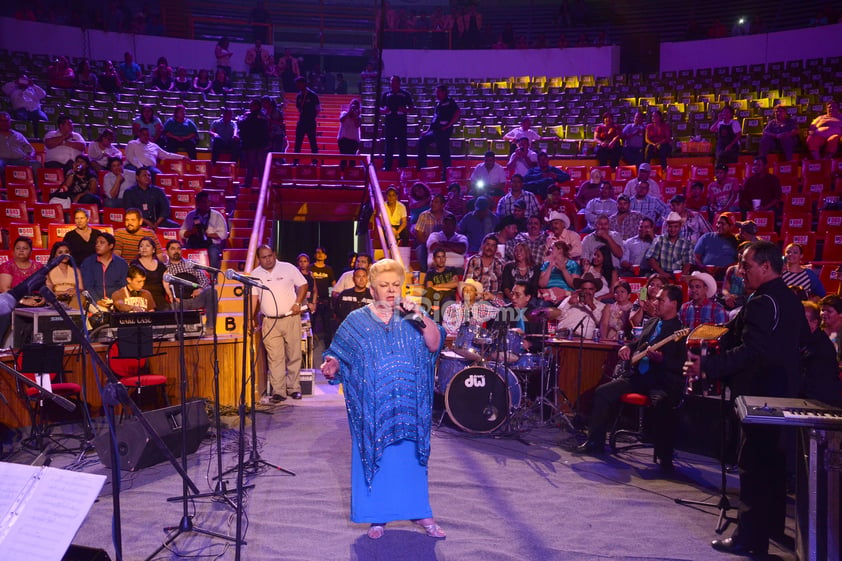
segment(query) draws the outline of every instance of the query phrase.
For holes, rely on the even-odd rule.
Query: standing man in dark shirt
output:
[[[457,103],[449,97],[448,86],[441,84],[437,87],[436,96],[438,102],[435,108],[432,121],[426,132],[419,138],[418,147],[418,160],[417,164],[418,170],[427,166],[427,150],[430,144],[435,143],[438,150],[442,164],[443,181],[446,179],[446,170],[451,165],[450,140],[453,126],[460,117],[461,113]]]
[[[369,279],[368,270],[364,268],[356,268],[353,273],[353,287],[345,290],[338,296],[336,314],[337,324],[341,324],[344,320],[352,311],[374,302],[370,291],[367,286]]]
[[[744,395],[776,397],[796,397],[800,383],[802,363],[801,349],[805,346],[809,337],[809,329],[801,303],[781,278],[782,262],[779,248],[766,240],[749,243],[740,258],[740,271],[745,280],[745,288],[753,293],[735,318],[727,324],[729,330],[720,341],[720,352],[703,357],[689,353],[684,375],[692,378],[723,379],[730,385],[733,397]],[[770,536],[783,534],[786,510],[786,455],[780,426],[742,425],[738,462],[740,473],[740,503],[737,529],[731,537],[712,541],[713,549],[739,555],[753,555],[766,559]]]
[[[269,130],[269,122],[262,111],[262,106],[260,98],[254,98],[250,103],[250,112],[239,120],[238,126],[241,142],[241,162],[246,169],[243,187],[251,188],[254,177],[261,178],[267,149],[270,141]]]
[[[329,345],[332,334],[331,323],[332,310],[331,301],[331,293],[336,281],[336,277],[334,271],[330,265],[326,264],[327,255],[323,247],[316,247],[314,254],[314,261],[310,267],[310,271],[313,277],[318,295],[318,303],[315,314],[312,320],[314,333],[324,342],[325,348]]]
[[[317,94],[307,87],[307,80],[302,76],[298,76],[295,81],[296,86],[299,91],[296,97],[296,106],[299,112],[299,119],[296,128],[295,151],[297,153],[301,152],[304,136],[308,137],[312,153],[318,153],[316,133],[316,119],[320,111],[320,103]]]
[[[401,79],[397,76],[392,76],[390,82],[390,91],[384,93],[381,100],[381,109],[385,116],[385,128],[384,133],[385,147],[383,171],[391,171],[396,144],[398,153],[398,166],[402,168],[407,167],[407,112],[414,106],[411,94],[407,91],[401,88]]]

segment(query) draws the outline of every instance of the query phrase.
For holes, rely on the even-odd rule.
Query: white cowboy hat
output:
[[[714,278],[709,273],[697,271],[691,272],[691,280],[695,278],[705,283],[707,289],[706,291],[706,295],[709,299],[715,296],[717,292],[717,284]]]

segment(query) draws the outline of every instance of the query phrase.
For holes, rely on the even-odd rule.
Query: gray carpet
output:
[[[335,387],[318,382],[313,396],[267,409],[271,414],[257,414],[260,457],[296,473],[293,478],[269,468],[247,479],[256,486],[247,493],[243,560],[335,561],[595,560],[650,561],[735,559],[711,550],[709,540],[715,538],[716,510],[675,505],[674,498],[717,501],[718,464],[712,459],[679,454],[675,476],[664,480],[651,462],[651,449],[642,449],[602,459],[572,455],[570,434],[557,428],[532,429],[516,438],[498,438],[464,433],[445,424],[433,433],[429,488],[435,516],[449,536],[443,541],[431,540],[409,522],[390,524],[383,539],[374,542],[365,536],[366,526],[349,523],[349,436],[342,399]],[[182,502],[167,503],[167,497],[181,494],[182,483],[170,465],[162,464],[123,475],[121,492],[124,560],[146,559],[166,538],[163,525],[177,525],[182,515]],[[155,559],[234,559],[234,547],[230,542],[192,532],[179,537]],[[108,481],[73,543],[113,550],[111,538],[112,500]],[[216,500],[191,500],[188,508],[196,526],[233,536],[235,529],[233,510]],[[188,460],[190,475],[202,491],[210,490],[217,466],[212,439],[208,438]],[[108,474],[94,453],[77,463],[71,454],[54,455],[52,466]],[[224,430],[224,466],[236,464],[236,438],[234,430]],[[8,461],[29,462],[34,458],[28,451],[18,451]],[[795,557],[774,547],[772,551],[788,561]],[[729,489],[736,490],[736,479],[729,478]],[[236,478],[228,476],[228,486],[233,486]]]

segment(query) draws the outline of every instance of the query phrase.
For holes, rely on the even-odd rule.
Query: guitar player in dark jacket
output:
[[[686,355],[683,338],[665,344],[656,350],[650,350],[631,370],[630,376],[617,379],[597,388],[590,420],[588,438],[577,450],[584,453],[598,453],[603,451],[606,431],[610,422],[614,419],[620,398],[624,393],[638,393],[648,396],[653,406],[653,422],[655,446],[655,456],[663,472],[668,473],[673,469],[672,459],[674,447],[676,422],[674,418],[673,408],[681,399],[684,386],[682,368]],[[644,325],[640,338],[630,346],[623,346],[618,353],[618,359],[627,361],[645,347],[652,347],[664,339],[674,339],[672,335],[683,327],[677,315],[683,299],[681,287],[666,284],[654,299],[655,316]]]

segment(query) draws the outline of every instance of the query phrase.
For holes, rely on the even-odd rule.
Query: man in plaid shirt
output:
[[[702,324],[724,324],[727,320],[726,311],[722,305],[713,299],[717,291],[716,281],[709,273],[694,271],[688,283],[688,294],[689,300],[681,306],[679,316],[683,327],[692,329]]]
[[[670,212],[670,208],[660,199],[649,195],[649,184],[645,181],[640,181],[636,188],[636,194],[631,200],[631,210],[638,212],[644,216],[651,218],[657,225],[662,224],[664,217]]]
[[[695,245],[688,239],[680,236],[682,221],[680,215],[672,211],[666,218],[666,227],[667,233],[657,237],[651,247],[646,251],[645,258],[653,270],[666,281],[671,281],[673,277],[672,271],[681,271],[683,276],[689,274],[691,264],[694,259],[693,249]]]
[[[525,215],[527,218],[539,214],[540,210],[540,205],[536,195],[523,189],[523,178],[519,173],[512,176],[510,184],[510,192],[502,197],[498,202],[496,213],[501,219],[514,213],[514,206],[516,201],[523,201],[525,205]]]
[[[526,232],[519,234],[515,239],[515,243],[523,242],[528,246],[533,258],[533,262],[537,264],[543,263],[546,259],[547,248],[548,244],[548,234],[543,229],[543,223],[540,216],[536,215],[527,219],[526,225],[527,229]]]
[[[482,241],[480,253],[472,257],[467,261],[463,278],[475,280],[482,284],[483,291],[478,298],[482,300],[493,300],[499,297],[504,263],[497,255],[498,237],[493,234],[487,234]]]
[[[168,258],[166,273],[198,284],[200,288],[192,289],[176,284],[172,285],[176,288],[176,294],[184,301],[184,310],[191,310],[204,309],[206,314],[205,326],[207,330],[215,329],[216,317],[216,294],[210,290],[210,283],[205,273],[195,267],[195,263],[182,258],[182,249],[181,242],[177,240],[170,240],[165,248]],[[174,307],[178,306],[178,299],[174,303]]]
[[[615,214],[610,215],[609,220],[609,227],[611,231],[618,232],[624,240],[634,237],[638,234],[638,228],[643,215],[630,209],[630,198],[625,195],[620,195],[617,199],[617,209]]]

